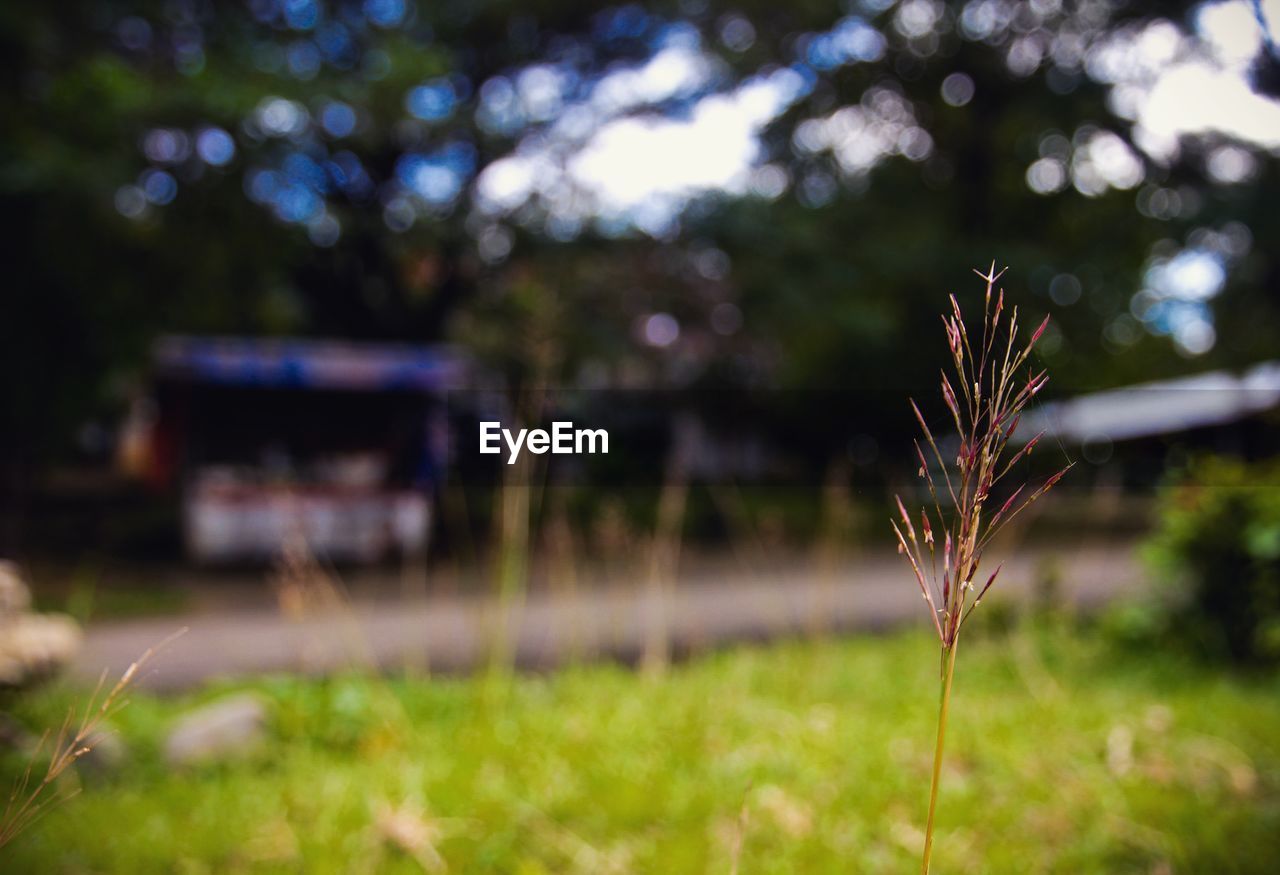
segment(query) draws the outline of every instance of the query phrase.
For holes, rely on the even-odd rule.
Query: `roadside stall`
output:
[[[135,466],[157,490],[179,490],[186,552],[203,563],[271,559],[290,538],[300,538],[318,555],[337,562],[372,562],[394,555],[415,555],[425,551],[431,520],[432,496],[443,480],[448,444],[447,391],[460,385],[465,369],[463,357],[453,348],[306,340],[164,337],[155,349],[154,393],[141,418],[145,421]]]

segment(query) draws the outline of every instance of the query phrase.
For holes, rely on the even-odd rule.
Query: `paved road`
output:
[[[104,667],[117,674],[146,648],[184,625],[190,629],[154,660],[139,684],[159,691],[189,688],[211,678],[288,671],[319,673],[354,665],[459,672],[484,664],[505,621],[514,663],[527,668],[549,667],[571,659],[602,658],[633,660],[642,652],[647,636],[665,620],[675,653],[688,653],[730,642],[789,636],[822,627],[835,630],[871,629],[909,622],[928,623],[919,592],[898,556],[876,554],[847,564],[835,573],[820,573],[803,561],[758,562],[753,569],[729,562],[711,563],[683,575],[666,596],[657,599],[641,584],[601,586],[574,595],[537,592],[502,611],[493,598],[445,596],[407,600],[370,600],[296,621],[269,607],[113,622],[92,625],[72,671],[83,679],[96,679]],[[1142,575],[1129,543],[1022,550],[1007,563],[997,586],[1005,598],[1026,599],[1047,566],[1058,569],[1062,597],[1079,606],[1094,605],[1141,585]]]

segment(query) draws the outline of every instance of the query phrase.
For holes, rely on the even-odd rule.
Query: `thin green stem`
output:
[[[958,643],[958,638],[942,653],[941,691],[936,743],[932,775],[929,806],[921,871],[922,875],[928,875],[930,867],[937,800],[940,782],[950,698]]]

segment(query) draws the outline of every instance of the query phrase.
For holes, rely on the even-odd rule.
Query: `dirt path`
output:
[[[145,648],[185,625],[190,630],[155,659],[140,685],[159,690],[187,689],[211,678],[286,671],[325,672],[352,665],[454,672],[470,670],[485,662],[504,618],[515,663],[526,668],[548,667],[573,659],[610,658],[632,661],[641,653],[647,635],[665,618],[674,651],[680,655],[735,641],[781,637],[822,628],[837,630],[871,629],[908,622],[927,622],[919,592],[896,556],[876,554],[824,575],[800,560],[747,570],[728,561],[685,574],[666,599],[652,599],[640,584],[584,589],[574,597],[536,592],[502,613],[493,598],[454,596],[362,603],[302,622],[290,621],[269,607],[103,623],[91,626],[72,670],[77,677],[94,681],[104,667],[118,674]],[[1143,576],[1129,544],[1023,550],[1005,566],[999,586],[1005,598],[1026,599],[1046,567],[1059,568],[1061,597],[1082,607],[1097,604],[1139,586]]]

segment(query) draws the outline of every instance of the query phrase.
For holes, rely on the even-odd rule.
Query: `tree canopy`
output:
[[[559,1],[416,4],[399,0],[256,0],[11,4],[0,16],[1,109],[7,122],[0,158],[9,291],[0,345],[11,382],[5,431],[31,454],[64,452],[79,422],[114,405],[159,330],[461,340],[500,366],[525,370],[541,354],[558,379],[640,372],[655,384],[873,388],[928,379],[938,359],[915,349],[936,335],[939,304],[950,290],[970,302],[980,284],[963,281],[969,269],[999,258],[1030,317],[1053,310],[1057,322],[1042,347],[1068,390],[1261,360],[1280,348],[1277,311],[1275,115],[1259,114],[1253,127],[1202,122],[1178,109],[1174,71],[1243,75],[1242,113],[1274,110],[1275,46],[1206,39],[1207,5],[1143,2],[860,0],[846,4],[682,1],[608,7]],[[1246,34],[1250,4],[1235,2],[1217,32]]]

